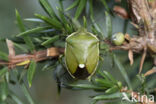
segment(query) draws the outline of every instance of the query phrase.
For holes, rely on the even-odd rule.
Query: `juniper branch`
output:
[[[64,52],[64,49],[63,48],[59,48],[53,47],[43,50],[38,51],[33,53],[34,54],[25,54],[15,55],[15,52],[14,47],[12,41],[8,40],[7,39],[7,44],[9,52],[8,59],[9,59],[8,62],[1,60],[0,61],[0,65],[6,65],[10,68],[14,68],[16,66],[24,65],[28,65],[31,59],[32,60],[33,60],[37,62],[49,59],[51,57],[57,57]]]

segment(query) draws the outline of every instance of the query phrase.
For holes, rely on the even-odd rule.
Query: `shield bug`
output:
[[[85,79],[88,78],[93,75],[95,71],[98,64],[99,58],[99,41],[97,37],[91,33],[86,31],[85,29],[81,29],[78,31],[73,33],[66,38],[65,55],[65,61],[67,69],[70,74],[73,78],[81,79]]]

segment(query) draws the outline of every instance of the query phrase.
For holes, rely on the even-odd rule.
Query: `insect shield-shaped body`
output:
[[[66,38],[65,58],[65,60],[67,68],[68,71],[73,78],[81,79],[85,79],[90,77],[89,76],[93,75],[95,71],[98,64],[99,58],[99,41],[97,37],[91,33],[90,33],[83,29],[77,32],[75,32],[70,35]]]

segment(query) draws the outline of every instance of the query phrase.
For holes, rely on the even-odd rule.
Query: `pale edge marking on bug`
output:
[[[65,63],[68,73],[73,77],[71,78],[75,78],[76,77],[72,75],[72,74],[69,70],[66,63],[66,59],[65,61]],[[66,38],[66,40],[73,35],[79,32],[75,32],[71,34]],[[65,42],[65,55],[66,53],[67,42]]]
[[[97,69],[99,63],[99,59],[98,58],[98,62],[95,68],[95,70],[90,74],[92,75],[89,75],[87,79],[90,81],[92,76],[93,76]],[[99,40],[94,34],[90,33],[93,37],[94,37],[99,41]],[[99,48],[98,50],[98,56],[99,54]],[[99,46],[99,42],[98,43],[98,48]],[[89,33],[88,31],[87,33]]]
[[[96,71],[97,67],[99,63],[99,59],[98,62],[96,66],[94,71],[89,75],[87,79],[90,81],[90,80],[92,76],[92,74],[93,76]],[[71,72],[69,70],[67,66],[67,65],[65,60],[65,64],[68,72],[74,79],[76,77],[74,76],[73,76]],[[71,34],[66,38],[66,40],[70,37],[79,32],[75,32]],[[89,32],[86,33],[92,34],[90,35],[96,38],[99,42],[99,39],[93,34]],[[67,43],[65,43],[65,53],[66,55],[66,51]],[[98,42],[98,46],[99,48],[99,43]],[[99,49],[98,50],[98,55],[99,53]]]

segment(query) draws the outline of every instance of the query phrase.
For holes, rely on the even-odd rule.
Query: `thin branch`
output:
[[[133,59],[133,51],[130,49],[128,52],[128,57],[130,61],[130,65],[133,65],[134,60]]]
[[[20,65],[28,65],[31,59],[32,61],[32,59],[35,60],[37,62],[41,61],[46,60],[51,57],[58,57],[59,55],[64,53],[64,48],[60,48],[52,47],[45,50],[41,50],[41,51],[34,52],[34,54],[25,54],[15,55],[15,51],[14,49],[13,42],[11,40],[7,40],[7,44],[9,52],[8,59],[9,57],[9,61],[8,62],[1,60],[0,61],[0,65],[8,65],[9,68],[13,68]]]
[[[141,73],[143,66],[146,56],[147,52],[146,53],[146,48],[145,48],[141,59],[140,64],[139,73]]]
[[[145,77],[150,75],[154,73],[156,73],[156,67],[153,67],[151,70],[147,71],[144,75]]]

